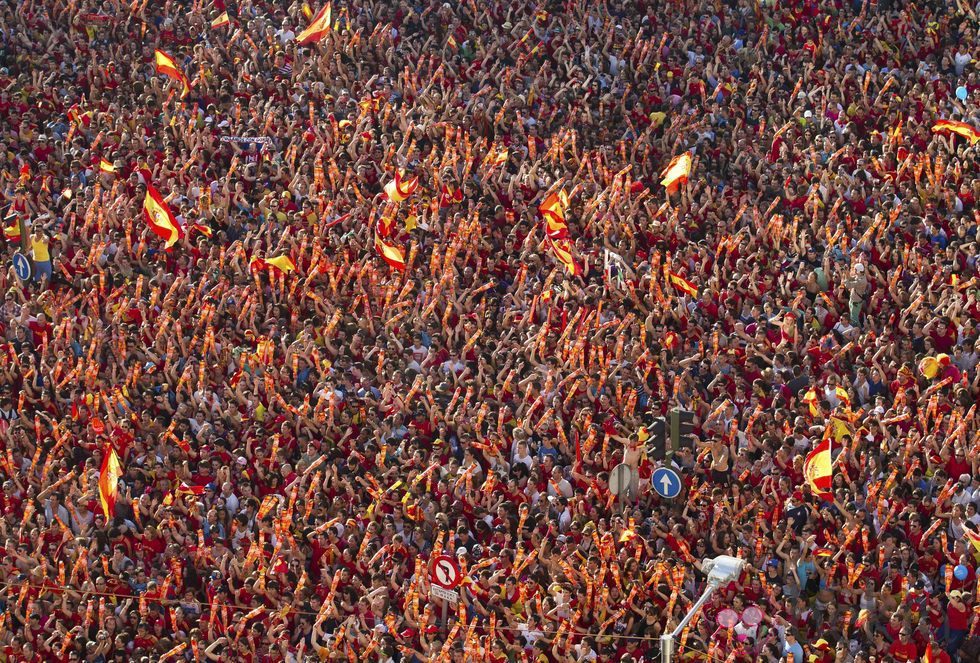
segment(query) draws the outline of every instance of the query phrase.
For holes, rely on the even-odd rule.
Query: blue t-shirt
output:
[[[797,642],[791,645],[786,641],[783,648],[783,655],[792,654],[793,658],[792,663],[804,663],[804,654],[802,646]]]

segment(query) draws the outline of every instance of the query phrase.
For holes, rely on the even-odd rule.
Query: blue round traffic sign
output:
[[[32,273],[31,264],[27,257],[23,253],[17,252],[13,255],[12,263],[17,277],[23,281],[28,281],[31,277]]]
[[[656,492],[663,497],[670,499],[675,498],[680,494],[682,487],[682,483],[679,474],[671,468],[661,467],[654,471],[652,477],[652,483]]]

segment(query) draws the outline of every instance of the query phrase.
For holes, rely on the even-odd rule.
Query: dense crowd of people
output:
[[[688,0],[344,2],[325,7],[250,0],[23,0],[0,3],[0,211],[3,229],[0,377],[0,661],[647,661],[705,588],[704,559],[726,554],[746,560],[741,577],[722,587],[678,637],[676,661],[846,663],[980,660],[977,563],[980,552],[978,221],[977,7],[964,0]],[[694,412],[695,439],[662,462],[649,451],[652,421],[675,407]],[[434,595],[429,577],[440,554],[454,557],[462,578],[456,602]],[[804,475],[804,459],[830,441],[831,487],[819,491]],[[661,463],[675,467],[685,486],[674,500],[658,496],[650,476]],[[170,242],[153,226],[167,215],[144,214],[151,186],[180,228]],[[633,468],[635,496],[612,494],[609,472],[621,463]],[[664,170],[686,154],[690,173],[664,187]],[[303,29],[326,16],[327,31],[311,41]],[[15,251],[31,260],[28,280],[13,265]]]

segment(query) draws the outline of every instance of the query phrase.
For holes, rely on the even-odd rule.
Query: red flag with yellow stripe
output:
[[[332,11],[331,4],[329,1],[313,18],[308,26],[297,37],[297,42],[301,45],[315,43],[321,40],[331,29],[331,23]]]
[[[230,19],[229,15],[227,11],[225,11],[216,18],[212,20],[211,25],[212,29],[216,29],[230,24]]]
[[[378,253],[388,265],[395,269],[403,271],[406,269],[406,261],[404,251],[399,247],[393,244],[388,243],[380,236],[376,234],[375,241],[375,247]]]
[[[394,179],[385,186],[384,191],[388,198],[394,202],[400,202],[405,200],[415,193],[419,185],[418,177],[414,176],[406,180],[403,180],[401,172],[396,172]]]
[[[690,152],[686,152],[678,156],[674,157],[661,174],[662,177],[661,184],[666,187],[668,194],[674,193],[680,185],[687,182],[692,166],[692,160]]]
[[[959,135],[968,140],[973,145],[980,141],[980,133],[972,126],[964,122],[952,120],[938,120],[931,128],[932,133],[951,133]]]
[[[803,474],[813,493],[817,496],[830,496],[832,481],[832,467],[831,444],[830,438],[825,438],[807,455],[803,465]]]
[[[156,72],[167,76],[178,82],[182,85],[181,99],[185,97],[189,94],[190,86],[187,76],[181,70],[174,59],[168,54],[158,49],[154,53]]]
[[[697,297],[698,293],[698,288],[692,283],[678,274],[673,272],[668,272],[668,279],[673,287],[678,290],[693,297]]]
[[[581,267],[575,260],[572,251],[572,244],[570,240],[566,238],[560,238],[558,239],[550,239],[551,248],[554,255],[566,268],[570,275],[574,276],[581,275],[582,271]]]
[[[123,473],[120,459],[111,444],[107,444],[100,471],[98,483],[100,499],[104,515],[107,520],[113,517],[115,513],[115,506],[118,493],[118,482]]]
[[[165,248],[169,249],[184,236],[180,225],[161,195],[151,184],[147,184],[147,189],[143,209],[145,218],[152,231],[161,238],[165,240]]]
[[[285,255],[269,258],[256,258],[251,261],[250,266],[253,269],[274,269],[286,273],[293,272],[296,268],[292,260]]]
[[[568,197],[564,190],[550,193],[539,206],[539,210],[545,220],[547,236],[552,240],[568,238],[568,228],[566,220],[566,212],[569,202]]]

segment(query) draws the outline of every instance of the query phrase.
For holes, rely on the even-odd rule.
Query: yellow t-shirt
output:
[[[48,243],[46,240],[39,240],[32,238],[32,251],[34,260],[42,262],[46,262],[50,260],[50,256],[49,252]]]

